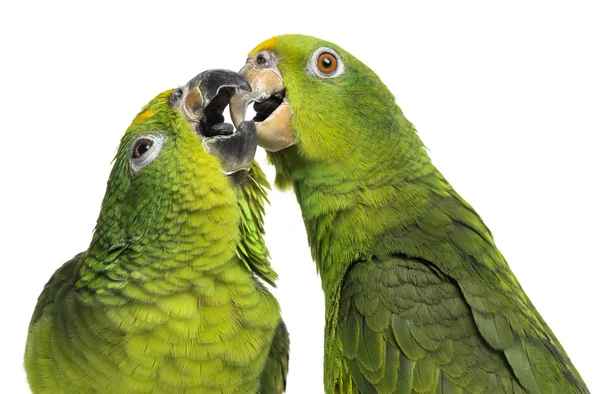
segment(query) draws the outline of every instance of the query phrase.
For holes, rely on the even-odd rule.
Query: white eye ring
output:
[[[306,72],[308,75],[315,76],[323,78],[332,78],[337,77],[343,74],[345,70],[344,64],[341,58],[336,51],[330,48],[326,47],[321,47],[314,52],[308,62],[306,66]],[[324,53],[329,53],[334,56],[337,64],[337,67],[334,72],[330,73],[325,73],[319,69],[318,63],[319,57]]]
[[[136,173],[151,163],[157,156],[167,138],[163,135],[156,135],[148,134],[136,138],[131,145],[130,152],[130,159],[132,170]],[[142,152],[138,151],[144,142],[146,142]]]

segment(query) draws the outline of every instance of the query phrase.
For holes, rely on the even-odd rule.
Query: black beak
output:
[[[251,91],[252,90],[249,84],[243,76],[236,72],[222,69],[215,69],[213,70],[208,70],[201,73],[188,82],[188,87],[199,86],[201,91],[207,102],[212,101],[218,94],[221,89],[239,89],[247,91]]]
[[[174,91],[171,97],[171,106],[178,108],[191,121],[196,121],[206,117],[211,118],[222,117],[223,111],[228,104],[232,96],[240,90],[251,91],[251,87],[243,76],[235,72],[228,70],[215,69],[202,72],[192,79],[184,86]]]
[[[201,97],[197,97],[188,95],[189,100],[186,100],[190,110],[194,113],[201,111],[205,112],[208,107],[212,105],[220,109],[220,116],[227,105],[228,105],[231,98],[237,90],[251,91],[251,87],[243,76],[235,72],[228,70],[216,69],[214,70],[208,70],[201,73],[188,82],[186,86],[190,93],[197,88]]]
[[[183,87],[174,91],[170,101],[174,108],[178,108],[190,122],[200,136],[206,151],[220,159],[223,171],[228,174],[232,174],[244,169],[248,169],[253,161],[257,145],[257,134],[255,124],[250,121],[239,123],[237,131],[232,124],[224,123],[223,113],[233,96],[241,90],[251,91],[251,87],[243,76],[233,71],[217,69],[204,71],[192,79]]]

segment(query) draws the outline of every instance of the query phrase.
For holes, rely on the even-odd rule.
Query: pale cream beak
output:
[[[243,121],[246,113],[246,109],[252,102],[261,102],[267,99],[276,93],[281,92],[285,89],[281,75],[277,67],[260,68],[248,61],[239,73],[246,78],[252,88],[252,92],[247,92],[241,91],[232,98],[230,102],[230,109],[232,121],[236,126]],[[286,148],[295,144],[295,137],[291,129],[291,123],[293,112],[287,99],[288,98],[284,98],[282,103],[264,120],[260,122],[256,122],[256,126],[258,135],[258,145],[268,151],[275,152]]]

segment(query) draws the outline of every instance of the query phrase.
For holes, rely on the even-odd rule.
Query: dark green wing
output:
[[[61,299],[69,291],[74,288],[78,278],[78,269],[85,254],[84,252],[78,254],[69,261],[63,264],[50,278],[39,297],[31,319],[30,326],[36,323],[42,315],[47,306],[49,306]]]
[[[340,315],[340,335],[343,346],[343,355],[353,379],[361,393],[458,393],[476,392],[485,393],[525,393],[502,354],[489,346],[479,333],[469,308],[457,286],[439,275],[422,262],[400,257],[390,257],[383,261],[362,262],[356,263],[348,274],[341,294]]]
[[[286,388],[286,379],[288,370],[289,352],[289,338],[285,323],[281,321],[275,332],[267,360],[261,376],[261,380],[259,394],[280,394],[284,392]]]
[[[269,253],[264,241],[264,204],[268,202],[267,195],[267,191],[270,187],[263,172],[257,163],[253,162],[248,174],[240,183],[237,187],[237,192],[238,206],[241,218],[240,223],[240,241],[237,246],[236,251],[237,256],[244,262],[249,269],[272,286],[275,286],[275,282],[277,275],[270,265],[269,258]]]
[[[346,366],[360,392],[371,393],[589,393],[586,386],[552,332],[528,299],[493,242],[491,235],[477,214],[453,191],[433,203],[426,215],[412,227],[390,232],[370,261],[358,261],[348,271],[342,285],[338,326]]]

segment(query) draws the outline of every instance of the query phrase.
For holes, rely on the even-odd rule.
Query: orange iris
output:
[[[337,69],[337,61],[336,57],[332,54],[327,52],[324,52],[318,57],[317,64],[320,71],[324,73],[329,74],[333,72]]]

